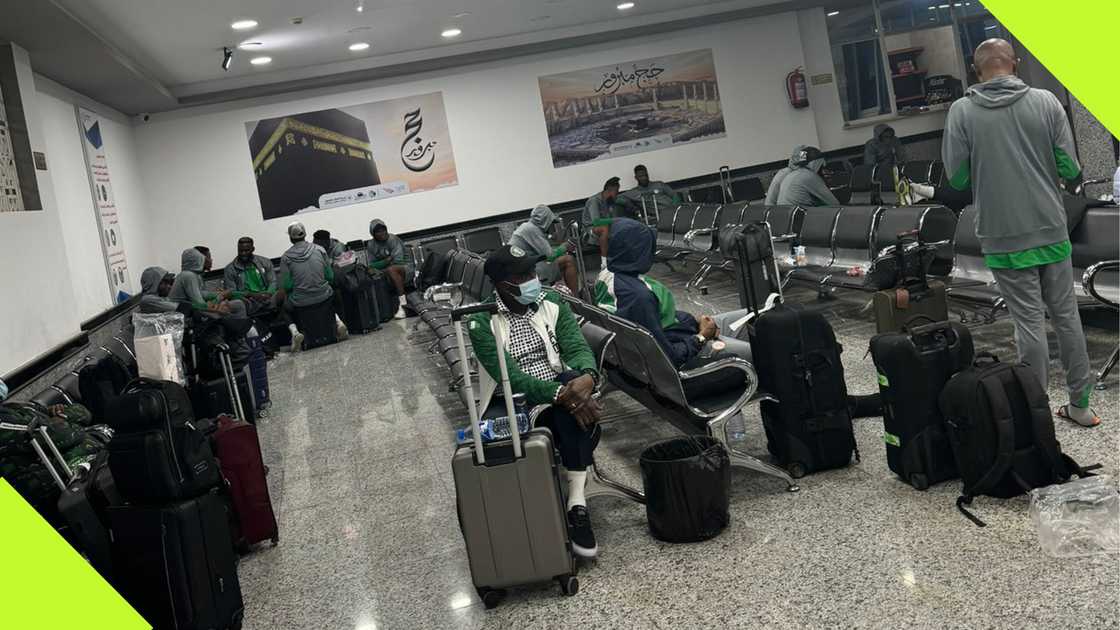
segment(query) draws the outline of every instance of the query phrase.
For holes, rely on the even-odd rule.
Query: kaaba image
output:
[[[309,207],[318,207],[320,195],[381,184],[365,123],[360,119],[336,109],[320,111],[258,121],[249,138],[249,142],[264,220],[287,216]]]

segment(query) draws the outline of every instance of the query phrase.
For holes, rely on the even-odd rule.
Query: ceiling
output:
[[[623,0],[34,0],[0,0],[0,38],[16,42],[29,51],[35,71],[128,114],[165,111],[187,106],[345,84],[602,42],[618,37],[651,36],[665,31],[816,4],[805,0],[635,0],[634,8],[622,12],[615,7]],[[236,48],[230,70],[221,70],[222,48]],[[236,31],[229,25],[244,18],[259,22],[254,29]],[[463,34],[451,40],[441,37],[442,30],[459,27]],[[268,65],[252,66],[249,60],[262,55],[273,59]],[[356,53],[347,49],[354,42],[367,42],[370,48]],[[262,45],[244,50],[235,47],[248,40]]]

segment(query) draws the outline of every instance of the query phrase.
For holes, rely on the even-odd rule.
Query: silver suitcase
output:
[[[496,606],[504,596],[505,587],[557,580],[564,594],[573,596],[578,590],[577,567],[571,549],[555,451],[550,431],[541,427],[519,436],[516,420],[509,422],[512,438],[483,444],[478,427],[478,412],[474,405],[468,405],[473,441],[458,446],[453,456],[452,466],[458,511],[474,584],[487,609]],[[464,387],[470,388],[469,402],[475,399],[461,324],[462,316],[479,312],[497,313],[496,304],[468,305],[451,311],[457,339]],[[505,359],[505,339],[495,339],[508,418],[516,418]]]

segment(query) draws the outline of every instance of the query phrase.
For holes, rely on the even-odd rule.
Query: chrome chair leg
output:
[[[776,477],[786,482],[788,492],[798,492],[800,488],[796,481],[783,469],[768,463],[764,462],[753,456],[737,449],[732,446],[727,435],[727,424],[731,416],[727,416],[723,418],[715,420],[709,423],[709,429],[712,436],[723,444],[729,454],[731,466],[745,468]]]
[[[1120,359],[1120,348],[1113,351],[1105,365],[1097,376],[1097,381],[1094,388],[1099,391],[1107,390],[1108,385],[1103,382],[1115,367]]]
[[[585,496],[589,498],[601,496],[610,496],[629,500],[642,505],[646,503],[644,492],[636,490],[610,479],[602,474],[594,463],[588,469],[588,475],[585,487]]]

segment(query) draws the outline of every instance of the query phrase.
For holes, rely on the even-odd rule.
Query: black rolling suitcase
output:
[[[258,407],[256,403],[250,371],[247,367],[239,371],[234,371],[233,365],[228,354],[219,348],[218,357],[222,365],[223,378],[196,382],[192,384],[190,392],[191,403],[197,418],[215,418],[223,414],[228,414],[251,423],[256,422]]]
[[[364,334],[379,329],[381,321],[379,313],[379,304],[371,284],[353,291],[342,290],[341,297],[343,314],[342,318],[350,334]]]
[[[933,322],[911,327],[904,333],[893,332],[877,335],[870,340],[870,352],[876,367],[883,406],[884,430],[888,466],[893,472],[919,490],[958,476],[957,469],[937,400],[951,376],[972,364],[974,351],[971,335],[967,328],[957,323]]]
[[[156,629],[201,630],[240,628],[244,611],[225,499],[212,492],[195,498],[158,506],[125,506],[109,509],[110,529],[113,541],[114,585],[124,598]]]
[[[772,237],[768,224],[759,222],[740,226],[735,226],[730,244],[733,250],[729,256],[733,259],[734,278],[741,306],[752,310],[756,313],[765,308],[771,295],[776,295],[781,300],[781,280],[774,256]]]
[[[173,382],[138,379],[126,388],[122,395],[110,401],[108,411],[115,433],[109,444],[109,466],[119,491],[127,501],[140,503],[157,503],[202,495],[220,483],[221,477],[207,438],[196,426],[192,405],[185,389]]]
[[[769,450],[775,460],[796,478],[808,473],[847,466],[854,452],[857,462],[859,457],[853,430],[840,354],[842,349],[824,315],[795,306],[779,305],[763,312],[750,329],[750,339],[759,379],[759,389],[777,398],[777,402],[763,399],[760,405]]]
[[[390,279],[385,273],[375,270],[371,270],[372,280],[372,289],[375,299],[377,310],[377,314],[381,322],[387,322],[393,319],[400,305],[398,297]]]

